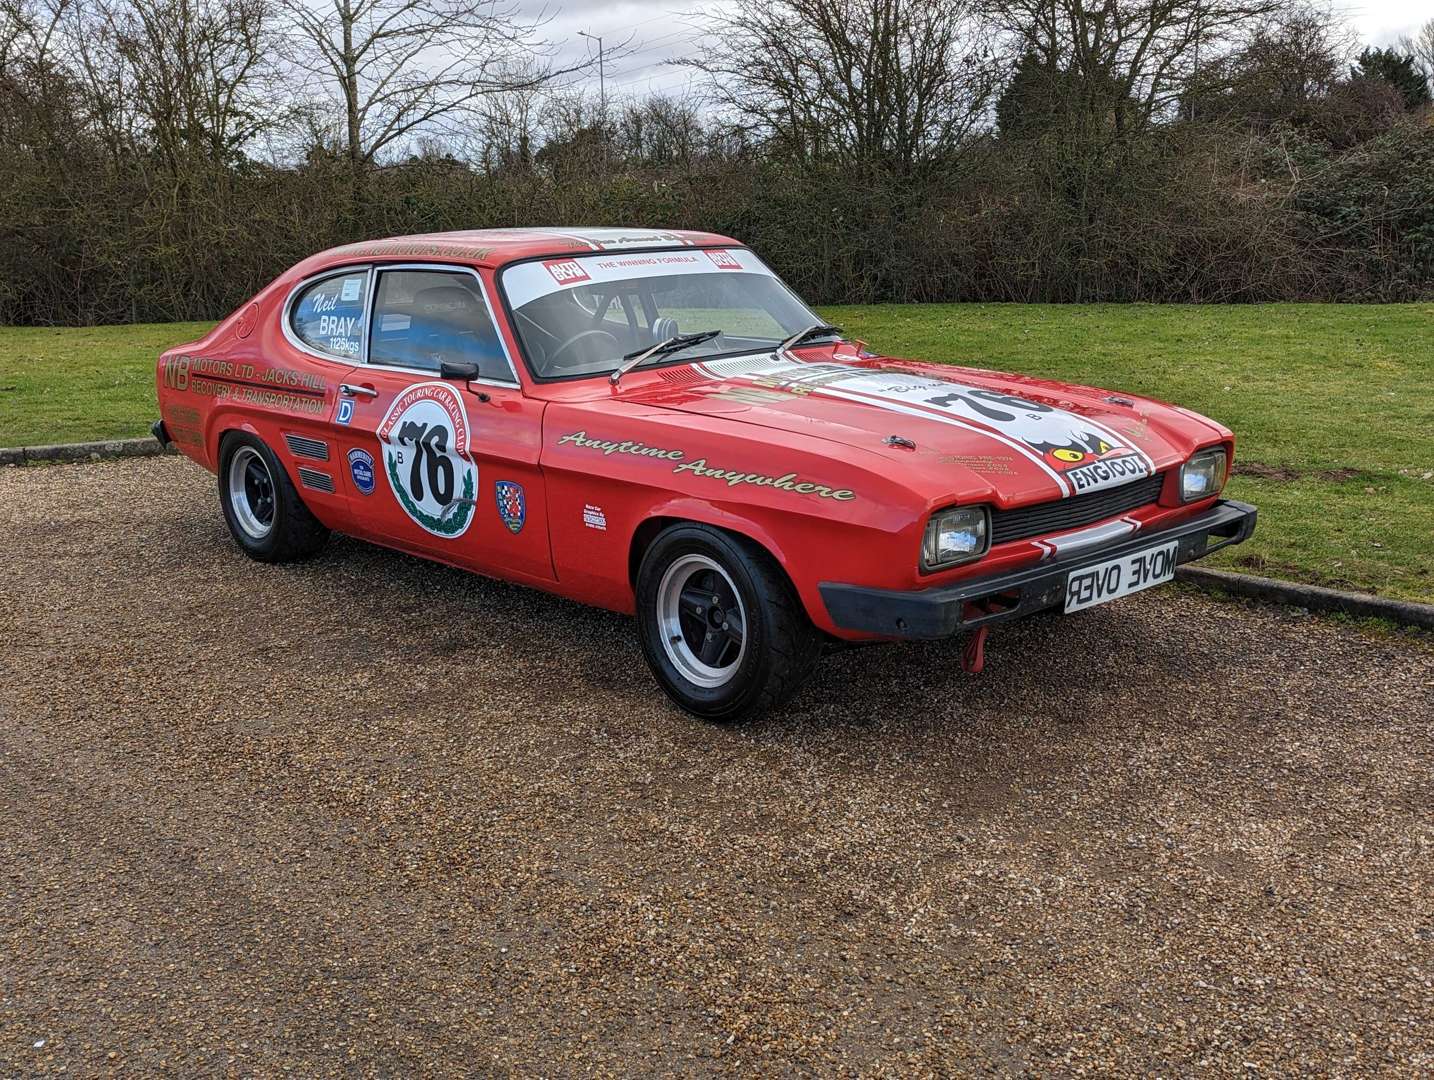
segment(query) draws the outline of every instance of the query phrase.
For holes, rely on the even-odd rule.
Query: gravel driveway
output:
[[[310,564],[273,568],[246,561],[227,540],[209,475],[175,458],[0,472],[0,1074],[474,1074],[1116,1072],[1434,1071],[1434,650],[1274,609],[1247,607],[1165,589],[1065,620],[1045,617],[993,634],[983,677],[963,677],[951,645],[854,650],[829,658],[793,708],[743,729],[706,727],[668,708],[647,675],[629,620],[341,539]]]

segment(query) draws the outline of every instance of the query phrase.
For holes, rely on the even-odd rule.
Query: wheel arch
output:
[[[750,518],[728,512],[698,500],[680,500],[654,508],[635,528],[629,541],[628,562],[628,583],[635,593],[638,573],[644,556],[657,537],[671,526],[687,524],[702,525],[717,529],[755,544],[769,556],[802,602],[805,609],[809,606],[787,568],[786,554],[780,541],[761,523]]]
[[[260,440],[274,452],[274,449],[245,414],[236,410],[224,410],[216,409],[210,418],[205,451],[210,455],[211,469],[217,473],[220,467],[223,450],[226,440],[232,436],[241,433],[250,435]],[[276,451],[274,456],[279,460],[281,467],[287,467]]]
[[[236,436],[247,435],[263,445],[292,488],[294,497],[305,509],[329,529],[342,529],[343,523],[333,507],[308,498],[295,464],[252,420],[248,414],[233,409],[215,414],[207,436],[206,451],[212,453],[210,471],[220,477],[223,464],[223,453],[227,441]]]

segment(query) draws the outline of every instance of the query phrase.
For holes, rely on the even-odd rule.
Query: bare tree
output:
[[[964,143],[988,105],[994,79],[990,55],[967,0],[739,0],[731,13],[716,16],[705,54],[687,63],[713,76],[713,94],[750,132],[773,141],[798,160],[847,159],[879,165],[904,174],[950,158]]]
[[[617,118],[617,143],[626,161],[644,168],[676,168],[684,172],[690,169],[705,141],[707,134],[702,123],[699,102],[690,96],[659,95],[642,100],[630,102]]]
[[[535,155],[535,163],[561,184],[571,184],[602,174],[607,142],[601,101],[579,87],[568,87],[548,95],[543,102],[539,115],[539,130],[543,145]]]
[[[488,174],[529,172],[532,168],[540,142],[539,127],[544,91],[537,73],[523,64],[507,72],[508,87],[488,95],[480,102],[471,142],[477,144],[466,148],[466,156],[480,163]]]
[[[3,95],[4,122],[12,125],[18,118],[17,113],[32,113],[56,86],[65,81],[64,60],[60,54],[63,41],[62,25],[68,14],[71,0],[0,0],[0,91]]]
[[[0,79],[8,74],[22,39],[32,36],[35,31],[35,22],[34,13],[30,5],[20,0],[0,0]]]
[[[1185,98],[1189,113],[1207,121],[1234,120],[1306,122],[1343,77],[1357,48],[1358,38],[1349,25],[1322,6],[1299,4],[1256,26],[1244,41],[1223,57],[1216,58],[1195,74],[1190,92]]]
[[[94,71],[102,54],[109,88],[127,92],[128,106],[137,123],[131,134],[160,155],[173,175],[183,174],[182,160],[194,154],[216,163],[232,160],[273,118],[272,16],[266,0],[88,0],[92,16],[85,54]]]
[[[1414,57],[1416,65],[1424,75],[1432,93],[1434,93],[1434,19],[1430,19],[1422,25],[1414,35],[1405,37],[1399,42],[1401,51]]]
[[[1152,121],[1173,115],[1178,102],[1199,79],[1202,64],[1213,65],[1242,36],[1281,10],[1288,0],[1074,0],[987,0],[987,9],[1014,46],[1013,52],[1034,58],[1036,68],[1061,81],[1064,106],[1072,123],[1078,119],[1086,130],[1108,130],[1117,138],[1145,129]]]
[[[536,35],[539,23],[520,19],[515,8],[498,8],[489,0],[283,0],[292,28],[290,55],[295,62],[317,75],[341,109],[345,153],[357,183],[362,171],[405,139],[451,131],[471,116],[477,103],[490,94],[541,85],[561,72],[531,62],[546,49]],[[530,62],[524,67],[515,62],[522,57]]]
[[[231,163],[241,157],[252,139],[275,122],[282,110],[273,53],[272,24],[267,0],[64,0],[65,61],[85,104],[85,127],[101,140],[112,160],[122,157],[157,165],[172,179],[194,179],[190,165]]]

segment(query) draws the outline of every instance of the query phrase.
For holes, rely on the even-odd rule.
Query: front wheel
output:
[[[791,698],[810,674],[820,654],[821,638],[811,625],[787,578],[767,553],[751,541],[703,525],[677,525],[660,534],[644,555],[637,578],[637,610],[640,637],[646,660],[661,685],[676,704],[696,716],[713,721],[734,721],[760,713]]]

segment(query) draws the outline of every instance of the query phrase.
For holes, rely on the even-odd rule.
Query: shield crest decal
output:
[[[510,532],[516,534],[521,531],[525,522],[526,506],[523,486],[517,483],[506,481],[498,481],[495,485],[495,493],[497,506],[500,516]]]

